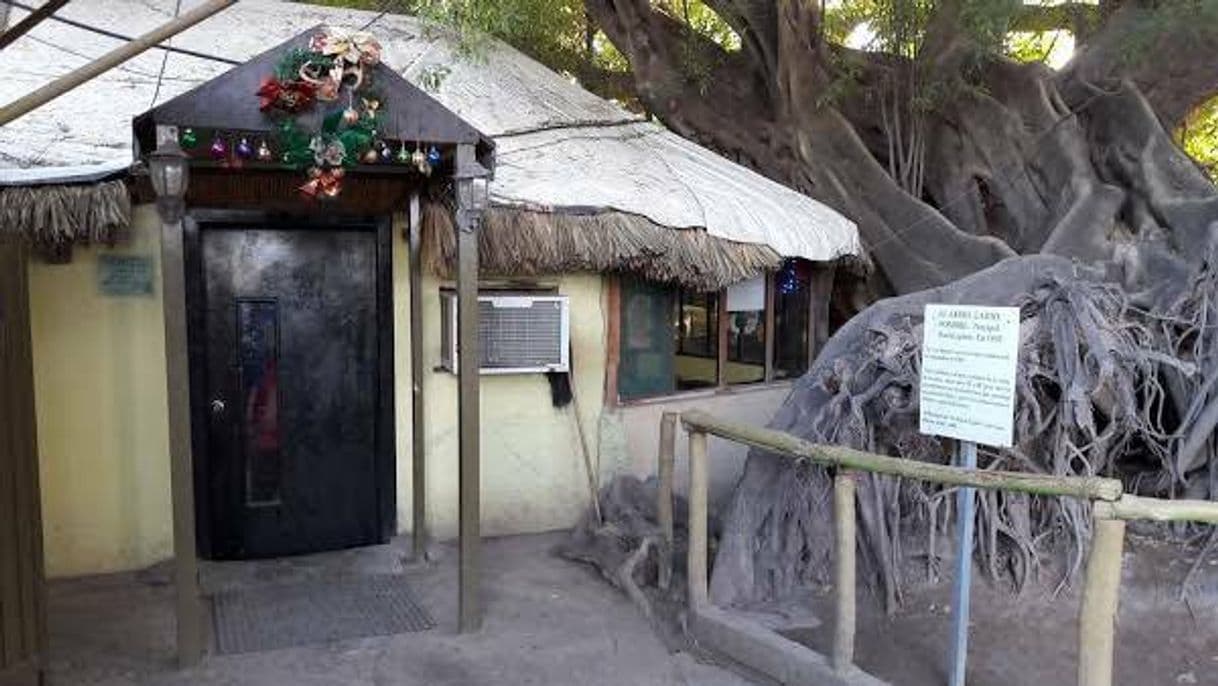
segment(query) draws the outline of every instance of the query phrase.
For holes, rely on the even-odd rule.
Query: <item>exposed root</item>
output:
[[[1214,458],[1212,442],[1202,441],[1203,460],[1196,460],[1189,437],[1209,418],[1218,339],[1214,331],[1214,274],[1203,265],[1153,312],[1134,305],[1124,289],[1108,275],[1044,256],[1012,259],[977,275],[937,290],[881,302],[848,324],[797,386],[770,426],[815,442],[839,444],[909,459],[950,463],[948,445],[917,432],[922,307],[927,302],[1015,305],[1022,311],[1021,374],[1017,384],[1016,445],[1010,449],[982,449],[980,468],[1122,478],[1134,490],[1163,497],[1212,495],[1207,465]],[[729,510],[711,590],[715,603],[730,603],[779,597],[802,583],[828,581],[833,522],[826,505],[833,487],[826,470],[754,451]],[[1080,571],[1092,529],[1086,502],[1002,492],[982,492],[977,513],[976,557],[990,578],[1008,580],[1017,592],[1038,577],[1051,550],[1054,560],[1065,550],[1058,592]],[[913,556],[925,556],[926,575],[936,577],[951,515],[950,489],[873,475],[858,482],[860,578],[871,578],[890,612],[899,605],[909,542],[922,541]],[[1191,405],[1177,405],[1171,387]]]

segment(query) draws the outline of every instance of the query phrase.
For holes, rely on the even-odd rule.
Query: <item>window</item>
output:
[[[718,383],[718,341],[719,293],[698,293],[682,290],[677,292],[676,299],[677,304],[675,325],[676,349],[674,376],[676,390],[715,387]]]
[[[815,304],[830,294],[817,292],[813,264],[802,260],[788,260],[778,272],[734,285],[719,292],[701,293],[625,277],[621,280],[620,325],[617,390],[621,400],[660,396],[682,391],[796,378],[806,372],[815,339],[813,332]]]

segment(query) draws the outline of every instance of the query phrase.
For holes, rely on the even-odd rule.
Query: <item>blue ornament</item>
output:
[[[243,137],[235,147],[235,153],[240,159],[247,160],[253,157],[255,153],[254,149],[247,138]]]
[[[777,275],[776,281],[779,292],[784,295],[790,295],[800,291],[803,285],[799,276],[795,260],[787,260]]]
[[[434,167],[439,165],[442,159],[441,153],[439,151],[435,146],[431,146],[427,153],[427,160],[430,165]]]
[[[393,152],[389,144],[382,142],[379,146],[379,152],[382,162],[391,162],[393,158]]]

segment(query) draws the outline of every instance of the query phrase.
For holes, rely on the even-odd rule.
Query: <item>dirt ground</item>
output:
[[[210,655],[196,668],[178,671],[173,664],[173,592],[167,569],[54,582],[49,589],[50,685],[104,684],[115,686],[133,684],[312,686],[518,686],[530,685],[745,686],[753,682],[741,670],[665,650],[637,608],[589,567],[550,556],[550,549],[562,536],[541,535],[488,539],[483,547],[485,625],[477,634],[461,635],[456,632],[456,554],[452,545],[436,546],[436,560],[422,565],[403,564],[407,541],[351,551],[251,563],[210,563],[203,568],[204,589],[363,573],[402,573],[439,625],[430,631],[236,655]]]
[[[1115,682],[1122,686],[1174,686],[1178,684],[1204,684],[1218,686],[1218,553],[1203,563],[1187,601],[1180,599],[1181,584],[1199,551],[1131,535],[1124,560],[1121,601],[1116,639]],[[1052,598],[1053,583],[1027,590],[1021,599],[975,576],[972,601],[968,681],[970,686],[1054,686],[1076,683],[1078,586]],[[900,610],[891,618],[885,616],[873,595],[860,596],[856,652],[856,663],[872,674],[898,686],[943,686],[946,682],[947,645],[950,628],[950,578],[936,585],[912,585]],[[831,645],[833,610],[830,595],[822,590],[812,601],[813,613],[827,620],[818,628],[783,632],[825,653]]]

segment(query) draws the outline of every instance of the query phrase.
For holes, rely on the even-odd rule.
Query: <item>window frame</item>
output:
[[[751,392],[790,386],[797,377],[775,379],[776,336],[777,270],[766,270],[764,277],[765,374],[761,381],[728,384],[726,377],[729,348],[729,335],[726,287],[717,291],[717,382],[713,387],[672,391],[667,393],[624,398],[619,394],[619,377],[621,357],[622,312],[622,275],[608,275],[607,307],[609,318],[606,328],[608,343],[605,385],[605,403],[612,406],[644,405],[719,395]],[[810,262],[807,366],[809,370],[829,336],[829,302],[832,292],[835,269],[834,262]],[[679,296],[674,302],[680,303]]]

